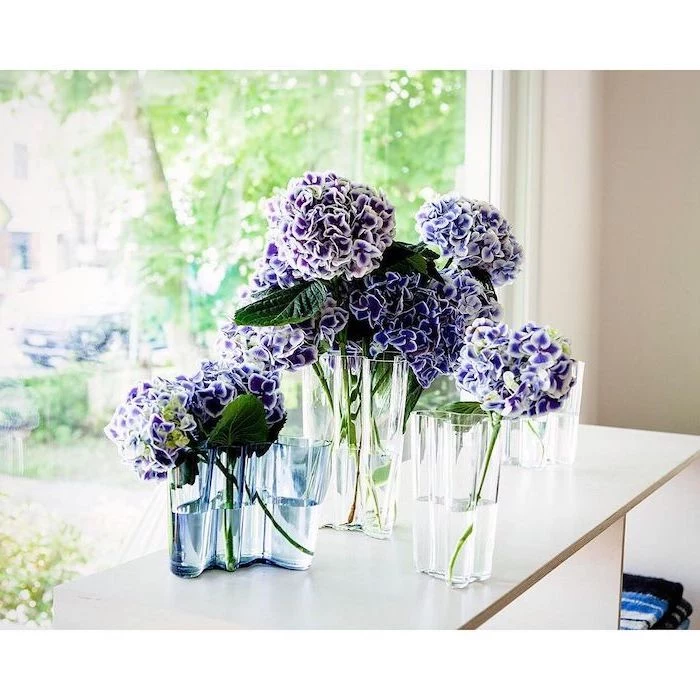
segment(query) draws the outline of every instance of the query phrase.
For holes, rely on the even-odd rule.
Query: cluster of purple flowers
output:
[[[385,274],[370,275],[362,280],[362,288],[352,291],[349,301],[351,314],[359,321],[366,321],[374,331],[371,351],[375,354],[389,350],[397,351],[404,357],[421,385],[426,389],[439,375],[453,372],[458,358],[467,325],[477,316],[500,317],[501,309],[497,303],[489,299],[483,286],[468,270],[453,269],[443,273],[443,281],[427,280],[417,273],[406,274],[390,271]]]
[[[527,416],[531,417],[559,409],[568,395],[575,382],[574,365],[568,340],[549,327],[541,327],[531,322],[512,332],[506,325],[480,317],[467,330],[456,376],[458,385],[477,399],[484,410],[509,417]]]
[[[324,347],[330,348],[334,346],[337,334],[344,329],[348,321],[348,312],[337,304],[330,295],[318,315],[312,319],[295,324],[270,327],[239,326],[233,322],[228,323],[221,328],[216,342],[218,354],[222,361],[236,364],[245,363],[255,364],[277,370],[295,370],[317,361],[319,353]]]
[[[260,291],[265,291],[272,288],[288,288],[293,286],[303,279],[300,271],[291,268],[287,262],[281,256],[274,235],[274,230],[268,239],[263,256],[256,262],[256,270],[251,279],[249,293],[254,293]]]
[[[191,385],[193,395],[191,409],[197,420],[205,432],[209,432],[230,402],[239,396],[246,394],[257,396],[264,406],[267,422],[270,427],[282,420],[285,414],[283,398],[280,388],[279,372],[262,363],[250,362],[233,363],[218,361],[206,361],[201,363],[200,371],[189,377],[178,377],[180,381]]]
[[[257,272],[259,283],[285,285],[295,277],[307,280],[340,278],[348,280],[362,277],[378,267],[384,251],[393,241],[395,233],[394,208],[381,193],[368,186],[350,181],[331,172],[324,173],[308,172],[301,178],[291,180],[283,194],[268,203],[268,219],[273,232],[273,238],[266,251],[267,260]]]
[[[140,477],[145,480],[165,478],[169,469],[175,466],[185,450],[196,441],[197,424],[189,409],[192,397],[191,390],[176,381],[157,378],[150,382],[140,383],[130,391],[125,402],[118,407],[105,430],[106,436],[117,445],[122,461],[131,465]]]
[[[201,446],[207,433],[214,426],[228,404],[238,396],[249,394],[259,397],[264,407],[268,425],[273,426],[281,421],[285,414],[279,372],[261,363],[250,362],[230,363],[204,361],[195,375],[179,376],[172,380],[157,377],[151,383],[140,383],[130,391],[125,402],[117,408],[104,433],[117,445],[122,461],[131,466],[143,480],[166,478],[168,471],[179,464],[188,452],[194,451]]]
[[[422,205],[416,215],[416,229],[425,243],[437,245],[443,255],[452,258],[460,267],[481,269],[489,274],[494,286],[500,286],[513,281],[521,269],[523,252],[521,246],[512,234],[510,226],[499,210],[486,202],[471,200],[455,195],[447,195]]]

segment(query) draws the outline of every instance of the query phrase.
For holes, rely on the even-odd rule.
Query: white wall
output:
[[[601,194],[600,171],[602,111],[601,107],[602,83],[601,74],[591,71],[546,71],[543,80],[540,226],[534,308],[531,312],[534,320],[556,327],[571,339],[575,357],[586,362],[582,412],[582,422],[598,423],[598,407],[600,363],[598,355],[600,262],[600,200]]]
[[[603,74],[602,247],[600,287],[599,379],[600,383],[599,422],[611,425],[700,434],[700,72],[610,72]]]

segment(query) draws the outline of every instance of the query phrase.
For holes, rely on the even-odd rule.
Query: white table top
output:
[[[533,471],[516,468],[503,468],[493,573],[491,580],[459,590],[451,589],[443,582],[413,571],[409,507],[400,507],[400,520],[390,541],[378,541],[359,534],[321,530],[314,562],[308,571],[296,572],[258,565],[232,573],[210,570],[197,579],[180,579],[169,572],[166,552],[156,553],[115,568],[57,587],[55,597],[56,626],[144,628],[361,628],[365,629],[432,628],[478,627],[693,461],[700,460],[700,436],[581,426],[577,463],[571,467],[554,467]],[[79,623],[75,622],[77,606],[85,607]],[[403,481],[404,494],[411,479],[407,473]]]

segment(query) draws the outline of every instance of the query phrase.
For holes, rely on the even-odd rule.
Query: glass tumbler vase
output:
[[[500,462],[496,447],[498,428],[484,415],[469,415],[436,411],[420,411],[412,414],[410,432],[414,495],[413,550],[415,568],[419,571],[444,580],[456,587],[462,587],[473,581],[487,579],[491,574],[495,538]]]
[[[503,454],[503,463],[510,466],[516,466],[531,469],[539,469],[545,466],[546,458],[548,422],[549,413],[535,417],[521,417],[509,419],[505,417],[502,421],[501,435]]]
[[[545,436],[545,460],[547,464],[562,465],[570,465],[574,463],[577,451],[579,419],[582,399],[585,364],[582,360],[574,363],[575,383],[560,409],[547,415],[547,428]]]
[[[260,562],[293,569],[307,569],[312,562],[319,523],[319,506],[328,488],[330,443],[288,438],[274,443],[212,448],[198,459],[193,456],[169,473],[171,510],[170,553],[171,571],[178,576],[195,577],[210,567],[232,571],[240,567]]]

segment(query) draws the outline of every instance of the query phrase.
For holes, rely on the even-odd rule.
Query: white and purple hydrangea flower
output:
[[[130,391],[125,402],[117,408],[110,422],[105,429],[106,436],[116,444],[122,461],[130,465],[143,480],[165,478],[170,469],[176,466],[186,449],[196,441],[197,424],[189,409],[192,398],[192,388],[171,380],[156,378],[151,382],[140,383]]]
[[[276,370],[289,370],[294,371],[317,361],[323,344],[329,348],[334,346],[336,335],[347,326],[348,312],[337,305],[330,295],[319,313],[315,318],[296,324],[266,327],[239,326],[233,322],[228,323],[221,328],[216,343],[218,354],[222,361],[236,364],[247,363],[270,367]]]
[[[279,372],[271,369],[263,362],[239,362],[205,361],[201,363],[199,371],[190,377],[182,377],[181,381],[191,383],[192,387],[191,411],[206,433],[211,429],[231,401],[239,396],[246,394],[257,396],[264,406],[268,426],[272,426],[282,420],[285,414],[283,397],[281,392]]]
[[[204,449],[206,436],[214,426],[228,404],[239,396],[246,394],[257,396],[262,402],[269,428],[278,425],[285,415],[279,372],[262,362],[236,362],[229,363],[204,361],[194,375],[176,377],[172,380],[157,377],[152,382],[140,383],[130,391],[125,402],[117,408],[105,430],[106,436],[116,444],[122,461],[132,467],[140,478],[145,480],[166,478],[169,471],[183,462],[186,457]]]
[[[459,267],[481,269],[489,274],[494,286],[500,286],[512,282],[519,273],[522,265],[523,249],[513,235],[509,224],[498,209],[486,202],[467,199],[457,195],[446,195],[422,205],[416,215],[416,229],[424,242],[438,246],[443,255],[453,259]]]
[[[288,288],[293,286],[303,279],[301,272],[291,268],[287,262],[281,257],[275,238],[275,231],[268,234],[268,239],[263,256],[256,262],[256,269],[250,281],[250,287],[248,291],[248,295],[274,288]]]
[[[375,332],[372,339],[371,351],[375,354],[389,350],[399,352],[406,360],[422,387],[427,388],[439,375],[453,372],[459,355],[467,325],[478,316],[500,317],[501,309],[497,302],[489,298],[483,286],[469,271],[455,269],[444,273],[443,281],[429,280],[416,273],[406,275],[393,271],[364,278],[364,288],[351,293],[349,303],[353,317],[368,324]]]
[[[268,203],[268,220],[274,232],[266,251],[266,260],[258,271],[256,284],[285,286],[288,280],[297,276],[304,280],[331,279],[339,278],[349,280],[362,277],[378,267],[385,249],[393,242],[395,231],[394,208],[382,193],[368,186],[350,181],[331,172],[321,173],[309,172],[303,178],[291,179],[285,192]]]
[[[456,373],[457,384],[475,398],[485,410],[506,417],[535,416],[559,409],[567,397],[576,380],[574,371],[575,361],[572,357],[568,340],[553,329],[529,323],[512,333],[506,325],[481,317],[472,323],[467,330]]]

